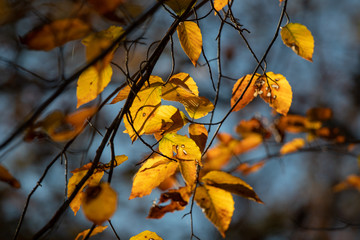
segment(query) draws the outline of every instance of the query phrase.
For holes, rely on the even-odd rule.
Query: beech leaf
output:
[[[56,47],[63,45],[67,42],[85,37],[86,35],[90,33],[91,29],[90,25],[82,20],[78,18],[70,18],[68,19],[64,19],[56,20],[50,23],[41,26],[34,29],[25,35],[21,40],[22,43],[27,45],[28,49],[41,50],[48,51]]]
[[[208,136],[208,132],[204,125],[200,124],[190,124],[189,127],[189,132],[190,138],[194,140],[197,145],[200,149],[201,152],[203,152],[205,148]]]
[[[133,183],[131,194],[129,200],[137,197],[142,197],[151,193],[153,189],[160,185],[164,180],[174,174],[178,166],[178,163],[161,156],[156,156],[156,157],[148,159],[141,167],[136,174],[134,178]]]
[[[4,166],[0,165],[0,181],[8,183],[11,186],[15,188],[20,188],[21,186],[20,182],[10,174],[10,173]]]
[[[198,205],[202,208],[205,213],[207,217],[217,228],[222,236],[225,237],[225,233],[228,228],[229,227],[234,210],[234,201],[231,194],[227,191],[216,187],[206,185],[197,187],[195,195],[195,200]]]
[[[89,186],[86,190],[83,197],[82,202],[82,207],[85,217],[89,220],[98,225],[102,224],[105,221],[109,220],[115,212],[117,207],[117,194],[111,187],[108,182],[103,182],[103,183],[96,185]]]
[[[307,27],[301,24],[297,23],[290,23],[283,27],[282,28],[280,33],[283,41],[285,45],[289,47],[298,55],[302,57],[307,60],[312,62],[312,57],[314,49],[314,39],[311,33],[307,28]]]
[[[250,85],[249,84],[250,80],[251,80],[252,74],[249,74],[245,76],[237,80],[237,81],[234,85],[232,92],[231,103],[231,107],[234,107],[232,111],[238,111],[243,108],[248,104],[257,96],[255,83],[262,76],[259,74],[255,74]],[[249,85],[247,89],[245,88]]]
[[[231,0],[214,0],[214,9],[217,11],[223,10],[221,9],[226,6],[229,2]]]
[[[158,236],[155,232],[152,232],[147,230],[143,232],[138,234],[137,235],[130,238],[130,240],[151,240],[149,239],[158,240],[163,240],[162,238]]]
[[[166,0],[165,3],[167,5],[179,16],[185,11],[192,1],[193,0]]]
[[[89,237],[91,237],[104,231],[108,226],[96,226],[93,230]],[[75,240],[79,240],[84,239],[87,235],[89,233],[90,229],[86,229],[88,230],[85,230],[78,234],[76,238],[75,239]]]
[[[189,58],[195,67],[196,67],[198,59],[199,59],[202,49],[202,36],[201,31],[196,22],[186,21],[180,23],[177,28],[177,32],[181,46],[186,54]]]
[[[245,182],[241,179],[230,174],[222,171],[211,171],[201,178],[201,181],[208,185],[223,189],[224,190],[239,195],[239,196],[253,200],[259,203],[263,203],[257,195],[251,186]]]
[[[287,143],[286,143],[281,147],[280,152],[283,155],[298,151],[300,149],[305,145],[305,140],[301,138],[296,138],[291,141]]]

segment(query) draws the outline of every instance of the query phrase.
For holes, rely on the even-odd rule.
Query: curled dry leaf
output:
[[[198,59],[199,59],[202,49],[202,36],[200,28],[198,27],[197,23],[189,21],[185,21],[180,23],[177,28],[177,32],[180,42],[182,48],[193,64],[196,67]]]
[[[78,18],[71,18],[67,19],[63,19],[57,20],[47,24],[41,26],[34,29],[21,38],[21,42],[26,45],[30,49],[37,50],[41,50],[48,51],[56,47],[63,45],[68,42],[74,40],[79,39],[84,37],[90,33],[91,29],[90,25],[84,21]]]
[[[298,55],[302,57],[307,60],[312,62],[312,57],[314,49],[314,39],[311,33],[307,28],[307,27],[301,24],[297,23],[290,23],[283,27],[282,28],[280,33],[283,41],[285,45],[289,47]]]
[[[108,182],[103,182],[103,183],[96,185],[89,186],[86,190],[84,196],[82,200],[82,207],[84,214],[87,219],[91,221],[95,224],[99,225],[106,221],[110,219],[115,212],[117,207],[117,194],[111,187]]]

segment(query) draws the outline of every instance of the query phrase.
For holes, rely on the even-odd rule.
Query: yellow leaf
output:
[[[196,67],[198,59],[200,56],[202,49],[202,35],[200,29],[196,23],[194,22],[189,21],[185,21],[180,23],[177,28],[177,32],[181,46],[186,54],[189,58],[195,67]]]
[[[25,35],[21,40],[22,43],[27,45],[28,48],[36,50],[43,50],[48,51],[58,46],[60,46],[70,41],[82,38],[89,34],[91,30],[90,25],[82,20],[77,18],[71,18],[65,19],[56,20],[52,22],[36,28]]]
[[[137,139],[137,134],[141,135],[145,133],[145,127],[149,120],[155,116],[154,114],[157,109],[161,103],[161,91],[163,83],[162,78],[155,76],[151,76],[149,80],[150,86],[146,83],[138,93],[134,100],[132,105],[130,108],[130,113],[124,119],[124,123],[126,130],[133,142]]]
[[[186,73],[178,73],[180,74],[173,75],[170,79],[168,83],[164,87],[162,93],[162,97],[164,100],[175,101],[182,103],[187,111],[191,118],[196,119],[200,118],[206,115],[213,110],[214,106],[207,98],[198,96],[199,92],[196,84],[194,80]]]
[[[201,178],[201,181],[208,185],[223,189],[223,190],[239,195],[239,196],[253,200],[259,203],[263,203],[254,191],[252,187],[245,182],[239,178],[225,172],[221,171],[211,171]]]
[[[275,74],[272,72],[267,72],[266,75],[262,77],[264,83],[258,93],[259,93],[260,97],[279,113],[283,115],[287,115],[291,105],[292,99],[292,93],[291,86],[283,75],[279,74]]]
[[[167,192],[161,194],[160,200],[159,200],[158,204],[152,206],[149,213],[148,218],[157,219],[159,219],[163,217],[166,213],[176,211],[180,211],[184,209],[188,203],[191,195],[192,195],[192,192],[190,187],[182,187],[178,189],[172,189]],[[168,201],[169,199],[172,202],[167,205],[158,205],[160,204]]]
[[[92,232],[89,237],[91,237],[95,235],[104,231],[107,227],[108,226],[97,226],[97,228],[96,226]],[[84,239],[87,235],[89,233],[90,229],[86,229],[88,230],[85,230],[80,233],[79,233],[75,239],[75,240],[79,240]]]
[[[73,211],[75,216],[80,207],[83,196],[83,192],[82,191],[86,186],[98,184],[103,176],[104,172],[102,171],[95,171],[82,187],[73,200],[70,204],[70,207]],[[92,165],[92,163],[88,163],[82,167],[76,169],[72,171],[73,175],[69,180],[68,182],[67,197],[69,197],[73,192],[76,186],[86,174]]]
[[[283,27],[282,28],[280,34],[285,45],[291,48],[295,53],[304,58],[312,62],[312,57],[314,49],[314,39],[311,33],[307,28],[307,27],[301,24],[297,23],[290,23]]]
[[[256,133],[251,134],[247,135],[247,137],[241,140],[238,140],[237,144],[233,145],[232,152],[236,155],[238,155],[249,151],[259,146],[263,141],[263,139],[261,135]]]
[[[138,234],[138,235],[131,237],[130,240],[151,240],[149,239],[158,240],[163,240],[162,238],[158,236],[155,232],[152,232],[147,230],[143,232]]]
[[[226,6],[229,2],[231,0],[214,0],[214,9],[217,11],[223,10],[221,9]]]
[[[301,138],[296,138],[291,141],[285,144],[281,147],[280,152],[283,155],[288,154],[294,152],[295,152],[300,149],[305,145],[305,140]]]
[[[185,11],[192,1],[193,0],[166,0],[165,3],[167,5],[178,15],[180,16]]]
[[[167,178],[174,174],[178,166],[178,163],[161,156],[156,156],[156,157],[148,159],[141,167],[134,177],[131,195],[130,194],[129,200],[137,197],[142,197],[151,193],[151,191]]]
[[[128,95],[131,90],[130,86],[128,85],[126,86],[118,92],[117,96],[114,98],[110,104],[114,104],[120,101],[124,101],[123,100],[127,99]]]
[[[234,208],[234,202],[231,194],[227,191],[215,187],[204,185],[206,186],[201,186],[197,187],[195,195],[195,200],[197,203],[203,210],[208,218],[217,228],[223,237],[225,237],[225,233],[229,226],[233,214]]]
[[[265,164],[265,160],[261,161],[252,165],[250,165],[247,163],[241,163],[236,169],[236,170],[241,172],[243,175],[247,175],[251,173],[253,173],[259,171]]]
[[[190,138],[194,140],[197,145],[200,149],[201,153],[202,152],[204,151],[208,136],[208,132],[204,125],[200,124],[190,124],[189,127],[189,132]]]
[[[84,214],[87,219],[91,221],[95,224],[100,225],[105,221],[109,220],[115,212],[117,207],[117,194],[110,186],[108,182],[104,182],[98,185],[90,186],[86,189],[84,196],[82,200],[82,207]]]
[[[231,103],[231,107],[234,107],[233,112],[234,111],[237,111],[243,108],[254,99],[257,95],[257,86],[254,84],[261,78],[261,74],[255,74],[249,87],[246,89],[250,81],[253,74],[249,74],[239,79],[238,80],[234,85],[232,92]],[[247,92],[245,92],[245,88]],[[235,108],[234,106],[236,104]],[[239,101],[238,103],[236,102]]]
[[[7,169],[1,165],[0,166],[0,181],[8,183],[11,186],[15,188],[20,188],[21,186],[19,181],[11,175]]]
[[[77,84],[77,108],[84,104],[89,102],[95,99],[105,88],[111,80],[112,75],[113,71],[110,65],[106,65],[100,73],[94,66],[90,67],[82,73],[79,77]]]

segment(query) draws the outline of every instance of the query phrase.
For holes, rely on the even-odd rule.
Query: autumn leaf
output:
[[[298,55],[306,59],[307,60],[312,62],[312,57],[314,49],[314,39],[311,33],[307,28],[307,27],[301,24],[297,23],[290,23],[283,27],[282,28],[280,34],[285,45],[289,47]]]
[[[305,140],[301,138],[296,138],[291,141],[283,145],[280,150],[280,153],[283,155],[298,151],[300,149],[305,145]]]
[[[201,178],[201,181],[208,185],[215,187],[220,188],[226,191],[236,194],[240,196],[248,199],[253,200],[259,203],[263,203],[260,199],[255,192],[252,187],[242,180],[241,179],[230,174],[222,171],[211,171]]]
[[[152,232],[147,230],[143,232],[138,234],[137,235],[130,238],[130,240],[152,240],[150,239],[157,240],[163,240],[162,238],[158,236],[155,232]]]
[[[179,24],[177,28],[177,32],[181,46],[182,48],[193,64],[196,67],[198,59],[199,59],[202,49],[202,36],[201,31],[197,24],[197,23],[189,21],[184,21]]]
[[[166,0],[165,3],[167,5],[178,15],[181,16],[179,15],[183,14],[188,7],[192,1],[193,0]]]
[[[333,187],[333,191],[335,192],[339,192],[345,190],[349,188],[354,188],[360,191],[360,176],[356,175],[349,175],[346,180],[343,181],[337,184]]]
[[[20,188],[21,186],[19,181],[10,174],[10,173],[4,166],[0,165],[0,181],[8,183],[11,186],[15,188]]]
[[[231,0],[214,0],[214,9],[217,11],[223,10],[221,9],[226,6],[229,2]]]
[[[98,12],[100,14],[107,14],[115,11],[118,6],[124,2],[124,0],[88,0],[86,1],[92,5],[94,10]]]
[[[231,101],[231,107],[234,109],[231,111],[238,111],[243,108],[253,100],[257,95],[257,87],[254,82],[261,81],[260,79],[261,75],[256,73],[252,79],[252,74],[249,74],[245,76],[237,80],[233,87]],[[250,82],[251,78],[252,80],[251,84]],[[248,84],[250,86],[247,88]]]
[[[251,165],[247,163],[243,163],[239,164],[239,165],[236,169],[236,170],[241,172],[244,175],[246,175],[257,172],[258,171],[265,165],[265,161],[261,161],[257,163]]]
[[[117,207],[117,194],[110,186],[108,182],[104,182],[97,185],[92,185],[87,188],[85,192],[84,196],[82,200],[82,207],[85,217],[89,220],[98,225],[102,224],[105,221],[109,220],[115,212]]]
[[[212,186],[205,185],[197,187],[195,195],[195,200],[198,205],[202,208],[205,213],[207,217],[217,228],[222,236],[225,237],[225,233],[228,228],[229,227],[234,210],[234,201],[231,194],[228,191]]]
[[[206,116],[209,112],[213,110],[214,106],[207,98],[198,96],[199,92],[198,93],[198,88],[194,80],[186,73],[179,73],[172,76],[164,87],[162,91],[162,97],[164,100],[175,101],[182,103],[187,111],[191,118],[196,119]]]
[[[70,18],[68,19],[64,19],[56,20],[50,23],[41,26],[34,29],[21,38],[21,42],[26,45],[30,49],[37,50],[41,50],[48,51],[56,47],[63,45],[68,42],[74,40],[82,38],[89,34],[91,30],[90,25],[82,20],[78,18]]]
[[[197,145],[200,149],[200,152],[203,152],[205,148],[208,136],[208,132],[204,125],[200,124],[190,124],[189,127],[189,132],[190,138],[194,140]]]
[[[264,138],[268,138],[271,136],[271,132],[265,128],[261,121],[259,119],[253,118],[249,120],[241,120],[239,123],[236,127],[236,132],[242,136],[244,138],[255,133],[260,135]]]
[[[308,120],[313,122],[314,121],[321,121],[323,122],[328,120],[332,118],[333,114],[331,109],[329,108],[322,108],[316,107],[318,108],[312,108],[307,111],[306,114]]]
[[[159,219],[163,217],[166,213],[176,211],[180,211],[184,209],[188,203],[191,195],[192,194],[191,189],[190,187],[182,187],[178,189],[172,189],[167,192],[161,194],[160,200],[159,200],[158,204],[152,206],[149,213],[148,218]],[[167,202],[168,200],[172,200],[169,204],[164,206],[160,205],[158,205]]]
[[[178,163],[161,156],[156,156],[156,157],[148,159],[141,167],[136,174],[134,178],[133,183],[131,194],[129,200],[137,197],[142,197],[151,193],[151,191],[155,188],[167,178],[174,174],[178,166]]]
[[[89,237],[91,237],[104,231],[107,227],[108,226],[98,226],[96,227],[95,227]],[[86,229],[88,230],[85,230],[78,234],[76,238],[75,239],[75,240],[79,240],[84,239],[87,235],[89,233],[90,229]]]

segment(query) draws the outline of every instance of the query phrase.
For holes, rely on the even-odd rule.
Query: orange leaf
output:
[[[143,164],[134,177],[132,189],[129,199],[132,199],[138,197],[142,197],[151,193],[151,191],[155,188],[167,178],[174,174],[178,166],[178,163],[161,156],[156,156],[156,157],[149,159]]]
[[[191,189],[188,187],[182,187],[178,189],[172,189],[165,193],[162,193],[159,201],[156,205],[152,206],[149,213],[148,218],[159,219],[163,217],[166,213],[175,211],[179,211],[183,210],[188,203],[191,195]],[[171,200],[171,201],[168,205],[162,206],[157,205],[159,204],[169,201],[167,200]]]
[[[197,24],[197,23],[189,21],[184,21],[179,24],[177,28],[177,32],[181,46],[182,48],[193,64],[196,67],[198,59],[200,56],[202,49],[202,36],[201,31]]]
[[[36,28],[25,35],[21,40],[22,43],[27,45],[29,49],[39,50],[43,50],[48,51],[54,48],[62,45],[70,41],[82,38],[89,34],[91,30],[90,25],[82,20],[78,18],[71,18],[65,19],[56,20],[48,24]]]
[[[21,186],[19,181],[11,175],[7,169],[1,165],[0,166],[0,181],[8,183],[11,186],[15,188],[20,188]]]
[[[292,99],[292,92],[291,87],[286,79],[283,75],[279,74],[275,74],[272,72],[267,72],[266,75],[262,77],[265,82],[262,86],[258,93],[259,93],[260,97],[279,113],[283,115],[287,115],[291,105]]]
[[[117,207],[117,194],[110,186],[108,182],[104,182],[94,186],[89,186],[86,190],[84,196],[82,200],[82,206],[85,217],[89,220],[98,225],[102,224],[105,221],[109,220],[115,212]]]
[[[283,145],[280,150],[280,153],[283,155],[298,151],[300,149],[305,145],[305,140],[301,138],[296,138],[291,141]]]
[[[249,120],[243,120],[238,124],[236,128],[236,132],[240,134],[241,136],[245,138],[250,135],[255,134],[253,133],[259,134],[264,138],[269,138],[271,135],[271,133],[266,129],[265,128],[259,119],[253,118]]]
[[[331,119],[333,114],[331,109],[329,108],[310,108],[306,113],[306,115],[309,121],[326,121],[330,119]]]
[[[290,23],[283,27],[282,28],[280,32],[281,36],[281,37],[285,45],[289,47],[298,55],[311,62],[312,62],[312,57],[314,49],[314,39],[310,31],[304,25],[297,23]]]
[[[259,146],[263,141],[263,139],[261,135],[256,133],[249,135],[245,138],[241,140],[239,140],[237,144],[233,146],[232,151],[235,155],[238,155],[249,151]]]
[[[91,237],[95,235],[104,231],[107,227],[108,226],[99,226],[95,227],[89,237]],[[75,239],[75,240],[79,240],[84,239],[87,235],[89,233],[90,229],[86,229],[88,230],[85,230],[78,234],[76,238]]]
[[[238,80],[234,85],[232,92],[231,103],[231,107],[234,107],[233,111],[237,111],[243,108],[254,99],[257,95],[257,90],[256,92],[257,86],[254,84],[260,79],[261,75],[259,74],[255,74],[250,85],[249,84],[251,79],[252,75],[253,74],[249,74],[239,79]],[[246,89],[246,88],[248,85],[250,86]]]
[[[354,188],[360,191],[360,176],[354,175],[349,175],[346,180],[334,186],[333,189],[334,192],[337,192],[345,190],[349,188]]]
[[[201,152],[203,152],[205,148],[208,136],[208,132],[204,125],[200,124],[190,124],[189,127],[189,132],[190,138],[194,140],[197,145],[200,149]]]
[[[247,175],[258,171],[265,165],[265,161],[261,161],[252,165],[250,165],[247,163],[241,163],[236,169],[236,170],[241,172],[243,175]]]
[[[195,200],[198,205],[202,208],[205,213],[207,217],[217,228],[222,236],[225,237],[225,233],[228,228],[230,224],[234,209],[234,202],[232,196],[229,192],[222,189],[206,185],[197,187],[195,195]]]
[[[217,11],[223,10],[221,9],[226,6],[229,2],[231,0],[214,0],[214,9]]]
[[[157,240],[163,240],[162,238],[158,236],[155,232],[152,232],[147,230],[143,232],[138,234],[138,235],[131,237],[130,240],[152,240],[150,239]]]
[[[253,200],[259,203],[263,203],[257,195],[251,186],[239,178],[225,172],[221,171],[211,171],[201,178],[201,181],[208,185],[225,190],[238,195],[245,198],[252,200]]]

